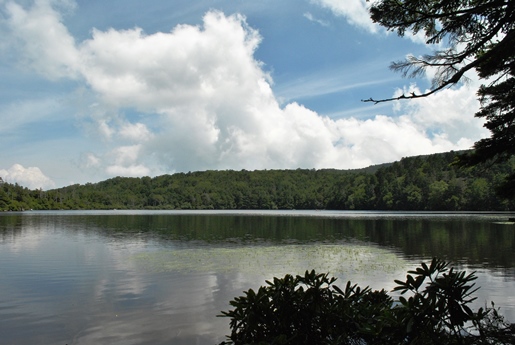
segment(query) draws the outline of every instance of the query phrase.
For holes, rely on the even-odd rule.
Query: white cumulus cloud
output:
[[[121,126],[119,131],[119,135],[123,138],[136,142],[143,142],[148,140],[152,136],[146,125],[141,123],[126,123]]]
[[[467,84],[462,84],[435,94],[429,97],[415,99],[408,101],[397,101],[395,105],[397,111],[410,117],[420,128],[424,128],[426,132],[430,131],[440,138],[445,138],[450,142],[456,143],[458,147],[464,148],[470,148],[477,139],[488,136],[489,133],[487,129],[483,127],[484,119],[479,119],[472,116],[480,109],[480,104],[475,93],[479,86],[479,81],[471,78],[471,82]],[[397,90],[394,96],[399,96],[402,94],[409,94],[413,92],[417,94],[422,93],[416,85],[412,85],[401,90]]]
[[[375,1],[376,0],[347,0],[343,1],[339,0],[311,0],[313,3],[330,10],[335,16],[344,17],[348,23],[355,26],[366,30],[371,33],[385,32],[385,30],[380,30],[380,25],[373,22],[370,16],[369,10]],[[405,37],[418,44],[426,44],[428,39],[422,30],[415,35],[408,31],[405,33]],[[437,47],[441,47],[439,44]]]
[[[21,54],[23,62],[45,76],[51,79],[75,76],[76,69],[79,64],[79,55],[74,46],[74,38],[68,34],[68,30],[61,21],[61,15],[55,8],[68,8],[73,7],[73,3],[65,0],[39,0],[34,2],[33,6],[28,11],[18,3],[11,1],[6,1],[4,10],[7,16],[6,25],[12,29],[9,36],[4,36]]]
[[[142,176],[166,172],[213,169],[331,168],[354,168],[395,160],[405,156],[464,148],[479,137],[476,131],[470,130],[456,136],[446,132],[456,126],[461,127],[465,116],[470,120],[471,114],[449,112],[449,116],[441,116],[443,107],[452,103],[454,111],[469,109],[477,104],[465,93],[442,93],[440,107],[430,103],[415,103],[402,109],[401,116],[395,118],[379,115],[366,121],[353,118],[333,120],[296,103],[281,105],[272,91],[271,78],[254,55],[262,39],[258,32],[248,25],[244,16],[237,14],[228,16],[218,11],[205,13],[202,26],[178,25],[169,32],[146,33],[140,28],[101,31],[93,28],[91,38],[77,43],[63,24],[57,9],[50,1],[38,1],[32,7],[24,8],[9,2],[6,10],[11,29],[28,56],[41,56],[42,60],[28,59],[34,69],[49,78],[80,78],[95,97],[95,103],[81,111],[89,113],[91,124],[105,141],[105,152],[90,152],[83,166],[104,170],[107,175]],[[351,16],[356,23],[364,23],[365,1],[334,2],[319,0],[329,6],[342,6],[341,11]],[[52,50],[36,42],[60,41]],[[27,23],[17,18],[29,18],[35,28],[26,29]],[[137,113],[137,119],[123,114],[126,110]],[[444,124],[441,131],[431,130]]]
[[[347,0],[343,1],[339,0],[312,0],[312,2],[330,10],[337,16],[343,16],[351,24],[357,26],[374,33],[378,31],[378,25],[373,23],[371,19],[368,11],[373,1],[361,0]]]
[[[37,167],[30,167],[26,168],[19,164],[15,164],[7,169],[0,169],[0,176],[4,181],[12,184],[17,183],[22,186],[31,189],[49,189],[55,187],[55,183],[48,177],[44,175],[42,171]]]

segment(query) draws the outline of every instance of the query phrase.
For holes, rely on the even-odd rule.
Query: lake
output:
[[[344,286],[348,280],[377,289],[394,287],[393,279],[403,279],[407,270],[435,256],[450,260],[460,269],[475,270],[478,276],[475,309],[493,301],[509,321],[515,321],[515,224],[507,222],[509,214],[471,213],[412,213],[313,211],[65,211],[47,212],[31,211],[22,213],[0,212],[0,338],[2,344],[218,344],[229,332],[229,319],[216,317],[221,311],[230,309],[229,301],[249,288],[257,288],[268,279],[288,273],[299,274],[312,269],[338,277],[337,285]]]

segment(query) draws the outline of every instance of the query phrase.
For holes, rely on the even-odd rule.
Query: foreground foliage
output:
[[[429,265],[422,263],[416,270],[409,271],[405,281],[395,280],[397,286],[392,290],[401,294],[395,301],[384,289],[379,291],[352,285],[349,281],[343,290],[334,284],[336,279],[313,271],[297,276],[287,275],[283,278],[275,278],[255,291],[250,289],[230,302],[234,309],[222,312],[221,316],[230,318],[231,333],[223,344],[428,344],[515,344],[515,324],[508,324],[493,306],[474,311],[468,306],[473,300],[475,274],[449,268],[449,263],[434,258]]]

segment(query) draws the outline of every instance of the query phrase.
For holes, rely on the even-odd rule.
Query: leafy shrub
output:
[[[283,278],[274,278],[256,291],[250,289],[229,303],[234,309],[222,312],[221,316],[230,318],[231,333],[223,344],[428,344],[515,344],[515,325],[507,323],[494,307],[472,311],[468,305],[473,301],[475,273],[467,274],[449,267],[449,263],[434,258],[429,266],[424,263],[408,273],[405,281],[395,280],[397,286],[392,290],[400,292],[401,296],[395,301],[384,289],[379,291],[352,285],[349,281],[343,290],[334,284],[336,278],[313,271],[297,276],[287,275]]]

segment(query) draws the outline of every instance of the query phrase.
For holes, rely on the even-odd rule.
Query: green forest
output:
[[[0,180],[0,210],[9,211],[34,210],[139,209],[321,209],[346,210],[412,210],[435,211],[499,211],[514,209],[514,200],[502,198],[499,188],[504,179],[515,171],[515,161],[511,160],[505,163],[467,168],[461,168],[453,164],[462,152],[449,152],[437,154],[404,158],[397,162],[356,170],[316,169],[239,171],[232,170],[192,172],[141,178],[117,177],[96,183],[78,184],[46,191],[38,189],[34,190]]]

